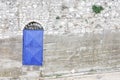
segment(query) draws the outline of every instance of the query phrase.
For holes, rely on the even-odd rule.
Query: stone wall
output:
[[[32,21],[36,21],[40,23],[41,23],[45,30],[45,33],[48,34],[74,34],[83,34],[83,33],[96,31],[97,33],[101,31],[101,30],[112,29],[118,29],[120,28],[119,25],[120,25],[119,21],[120,16],[119,14],[120,8],[119,10],[120,1],[118,0],[76,0],[34,0],[0,0],[0,33],[1,33],[0,37],[4,38],[5,37],[9,37],[17,34],[19,35],[23,29],[23,28],[28,22]],[[104,9],[100,14],[96,14],[92,11],[92,7],[94,4],[97,5],[101,5]]]
[[[100,72],[103,70],[103,72],[108,69],[116,69],[120,67],[120,53],[120,35],[120,31],[116,31],[114,32],[111,30],[107,31],[103,31],[103,33],[101,34],[91,33],[87,34],[86,32],[83,37],[76,35],[70,35],[64,36],[66,35],[58,36],[46,36],[45,39],[44,48],[45,66],[45,73],[48,74],[55,74],[59,73],[63,74],[72,73],[76,73],[83,72],[83,73],[87,71]]]
[[[0,0],[0,36],[1,40],[0,47],[1,59],[6,59],[2,61],[3,65],[3,68],[8,62],[12,69],[10,70],[17,69],[18,71],[18,75],[22,75],[20,71],[22,66],[21,61],[22,45],[22,31],[25,25],[31,21],[36,21],[40,23],[43,27],[45,31],[44,42],[44,64],[43,69],[44,67],[43,73],[46,77],[47,76],[51,74],[55,74],[62,73],[60,74],[71,73],[76,73],[88,71],[94,72],[102,70],[112,69],[116,69],[120,67],[120,33],[120,26],[119,20],[120,22],[120,17],[119,13],[120,11],[119,7],[120,5],[120,1],[118,0]],[[94,4],[96,5],[100,5],[105,9],[98,14],[96,14],[92,11],[92,7]],[[10,68],[5,68],[5,70],[3,69],[3,72],[7,69],[7,73],[9,72]],[[12,66],[13,61],[16,65]]]

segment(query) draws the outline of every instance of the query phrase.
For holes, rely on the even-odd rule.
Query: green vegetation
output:
[[[93,12],[97,14],[99,13],[103,10],[105,9],[101,6],[95,5],[93,5],[92,8]]]

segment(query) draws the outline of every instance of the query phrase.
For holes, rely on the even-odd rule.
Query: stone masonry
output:
[[[18,77],[22,79],[24,77],[31,76],[31,74],[33,74],[38,77],[41,75],[41,73],[39,67],[34,67],[33,71],[36,70],[39,72],[29,74],[29,72],[24,72],[24,69],[21,63],[22,47],[22,31],[25,25],[31,21],[37,21],[43,26],[45,34],[44,37],[44,64],[42,68],[42,72],[42,76],[47,77],[54,76],[58,77],[62,75],[77,73],[97,73],[105,71],[115,71],[115,70],[119,71],[120,63],[120,13],[119,15],[120,9],[120,1],[118,0],[0,0],[0,60],[1,67],[0,72],[0,77],[11,77],[18,78]],[[95,5],[99,5],[103,7],[105,9],[98,14],[95,14],[92,10],[92,6]],[[30,71],[29,69],[28,67],[28,71]]]

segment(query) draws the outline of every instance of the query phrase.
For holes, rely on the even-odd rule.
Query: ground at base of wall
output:
[[[45,78],[31,77],[27,77],[15,78],[1,77],[0,76],[0,80],[120,80],[120,72],[109,72],[111,73],[106,73],[96,74],[82,75],[73,76],[65,77],[55,78],[57,77],[53,78],[55,77],[51,78]]]
[[[120,72],[112,72],[110,73],[103,73],[99,74],[85,75],[74,76],[68,77],[59,78],[45,79],[46,80],[120,80]]]

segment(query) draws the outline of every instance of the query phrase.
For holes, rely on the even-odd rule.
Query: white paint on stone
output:
[[[120,1],[115,1],[97,0],[93,0],[92,2],[89,0],[84,0],[86,1],[80,0],[59,0],[61,1],[53,0],[45,0],[41,2],[41,0],[25,0],[19,1],[21,0],[17,0],[14,2],[8,1],[0,2],[0,20],[1,20],[0,24],[0,29],[6,29],[3,27],[9,27],[9,29],[5,31],[8,32],[22,32],[23,29],[25,25],[31,21],[36,21],[42,24],[46,34],[57,34],[66,33],[66,31],[67,29],[67,32],[71,32],[72,34],[76,33],[75,34],[80,32],[84,34],[86,29],[86,32],[89,32],[94,31],[96,24],[101,24],[103,29],[116,29],[113,27],[119,27],[118,18],[120,17],[119,12],[120,11],[119,7]],[[92,10],[92,5],[94,5],[94,4],[103,6],[104,8],[104,10],[99,14],[97,14],[95,15]],[[62,9],[62,5],[68,7],[63,10]],[[57,15],[58,17],[59,15],[60,19],[56,20]],[[101,32],[101,28],[99,28],[98,31],[99,33],[99,29]],[[91,27],[87,28],[85,27],[89,26]],[[77,27],[74,25],[78,24]],[[7,36],[9,36],[10,35],[7,33],[5,34],[8,34]],[[80,29],[84,29],[80,31],[79,31]],[[10,23],[9,21],[10,19],[11,21]],[[7,20],[8,18],[8,21],[5,21]],[[86,18],[87,22],[85,20]],[[75,20],[77,22],[74,22]],[[66,16],[64,17],[61,16]],[[63,26],[61,27],[58,26]],[[13,31],[11,30],[14,29]],[[70,21],[71,19],[71,23]],[[74,21],[72,21],[73,19]],[[10,4],[12,5],[9,5]],[[5,26],[2,26],[3,25]],[[54,30],[56,31],[53,31]]]
[[[21,67],[21,63],[13,60],[2,59],[2,62],[0,62],[1,66],[1,69],[7,69],[14,68],[18,67],[16,68],[20,67]]]

